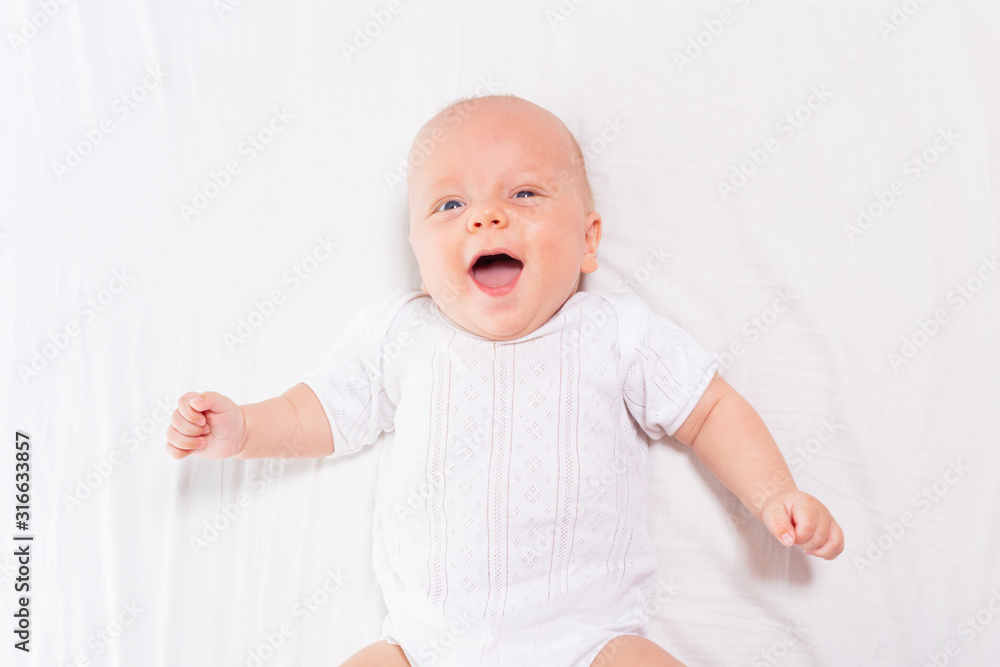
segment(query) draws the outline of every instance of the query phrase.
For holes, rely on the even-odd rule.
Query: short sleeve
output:
[[[671,321],[653,312],[634,295],[615,298],[620,330],[620,369],[623,379],[624,396],[627,407],[643,430],[652,438],[658,438],[675,433],[688,417],[707,388],[718,367],[718,356],[701,348],[687,332]]]
[[[381,433],[393,431],[395,406],[387,395],[383,370],[382,345],[392,322],[404,304],[419,293],[407,289],[397,291],[382,298],[355,316],[316,370],[303,378],[302,382],[311,388],[320,400],[330,424],[334,441],[334,451],[329,458],[334,458],[357,451],[367,445],[374,443]]]

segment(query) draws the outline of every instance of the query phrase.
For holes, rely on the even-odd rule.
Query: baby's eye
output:
[[[529,190],[522,190],[515,194],[515,198],[521,198],[532,197],[536,196],[534,192]]]
[[[441,212],[451,210],[465,205],[461,202],[456,200],[449,200],[440,205],[436,210],[436,212]]]

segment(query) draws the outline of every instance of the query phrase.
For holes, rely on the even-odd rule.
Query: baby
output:
[[[830,560],[843,550],[843,534],[824,504],[797,489],[777,446],[756,411],[716,373],[717,361],[680,328],[646,308],[634,295],[577,292],[581,274],[596,271],[601,228],[578,144],[553,114],[518,97],[493,96],[459,101],[427,122],[413,142],[409,183],[410,239],[424,284],[421,291],[404,289],[382,298],[355,318],[317,371],[278,397],[243,407],[215,392],[183,394],[167,431],[167,451],[177,459],[192,454],[207,458],[348,455],[384,435],[376,492],[373,561],[388,611],[381,638],[350,657],[345,666],[469,665],[681,665],[647,636],[645,610],[655,588],[656,560],[647,525],[648,439],[670,435],[688,446],[781,543]]]

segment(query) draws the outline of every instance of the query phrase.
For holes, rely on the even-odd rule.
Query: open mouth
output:
[[[486,254],[477,258],[470,268],[470,275],[480,288],[489,294],[502,294],[513,288],[523,268],[523,262],[505,253]]]

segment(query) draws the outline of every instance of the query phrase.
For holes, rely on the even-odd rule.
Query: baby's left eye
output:
[[[515,194],[515,198],[521,198],[532,197],[536,196],[534,192],[529,190],[522,190]]]

